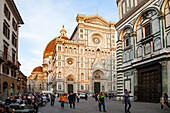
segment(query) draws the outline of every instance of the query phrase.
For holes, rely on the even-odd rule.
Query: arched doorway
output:
[[[72,75],[69,75],[67,78],[67,84],[68,82],[67,87],[68,91],[67,89],[69,95],[69,93],[73,93],[73,87],[74,79]]]
[[[9,83],[5,82],[3,84],[3,99],[5,100],[7,97],[8,91],[7,87],[8,89],[8,84]]]
[[[14,83],[12,83],[11,86],[11,96],[14,96]]]
[[[104,74],[101,70],[97,70],[93,73],[93,77],[94,89],[94,93],[98,93],[102,91],[101,86],[101,80],[104,76]]]

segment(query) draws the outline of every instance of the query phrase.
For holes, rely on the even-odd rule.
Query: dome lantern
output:
[[[68,32],[64,29],[64,25],[63,25],[61,30],[60,31],[60,36],[66,36],[67,37],[66,33]]]

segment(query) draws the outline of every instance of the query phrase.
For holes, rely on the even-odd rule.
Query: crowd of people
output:
[[[54,106],[56,98],[58,97],[58,100],[61,104],[61,108],[64,108],[64,104],[67,103],[69,103],[71,108],[75,109],[75,105],[76,101],[78,104],[80,99],[80,94],[71,93],[69,94],[57,94],[59,95],[53,94],[35,93],[31,93],[27,94],[20,94],[14,97],[7,97],[4,102],[0,101],[0,113],[14,113],[15,110],[18,110],[27,109],[33,113],[38,113],[39,106],[43,106],[48,102],[50,101],[52,107],[53,106]],[[102,105],[103,107],[103,112],[106,112],[105,101],[106,101],[108,97],[110,101],[111,98],[116,98],[116,95],[114,94],[104,94],[102,91],[101,93],[92,95],[97,102],[98,103],[99,111],[102,111]],[[132,106],[130,99],[130,95],[128,90],[126,90],[124,95],[123,96],[123,103],[125,104],[124,109],[125,107],[125,113],[130,113],[130,110]],[[168,103],[168,97],[167,93],[164,93],[161,103],[161,109],[163,109],[163,106],[167,105],[170,109],[170,107]],[[85,95],[85,100],[87,100],[88,96],[86,92]]]
[[[18,94],[18,95],[13,97],[11,96],[12,97],[7,97],[3,103],[1,100],[0,105],[0,113],[12,113],[17,111],[15,110],[21,110],[19,111],[26,110],[29,112],[38,113],[38,110],[39,106],[43,106],[47,101],[50,101],[50,99],[48,95],[49,94],[37,93],[31,93],[29,94]]]

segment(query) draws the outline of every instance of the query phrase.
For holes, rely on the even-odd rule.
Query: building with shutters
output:
[[[7,96],[13,96],[18,93],[17,86],[17,79],[19,74],[20,68],[19,68],[21,64],[19,63],[18,58],[18,45],[19,35],[18,37],[19,29],[19,25],[25,24],[24,23],[21,17],[13,0],[0,0],[0,41],[0,99],[2,100],[6,99]]]

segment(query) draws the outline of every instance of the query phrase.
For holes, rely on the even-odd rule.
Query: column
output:
[[[93,88],[92,77],[90,77],[89,80],[89,93],[90,93],[94,92],[91,90],[93,89],[92,86]]]
[[[134,78],[133,76],[134,80],[133,78],[134,82],[134,91],[133,89],[134,93],[133,91],[134,97],[134,101],[137,100],[138,94],[138,81],[137,70],[135,69],[133,70],[134,76],[133,74]]]
[[[163,61],[161,62],[160,62],[162,70],[162,96],[164,93],[168,93],[168,69],[167,65],[168,67],[168,62],[167,61]]]
[[[167,74],[168,78],[168,93],[170,99],[170,69],[167,68],[168,70]],[[170,61],[169,59],[167,67],[170,67]]]

